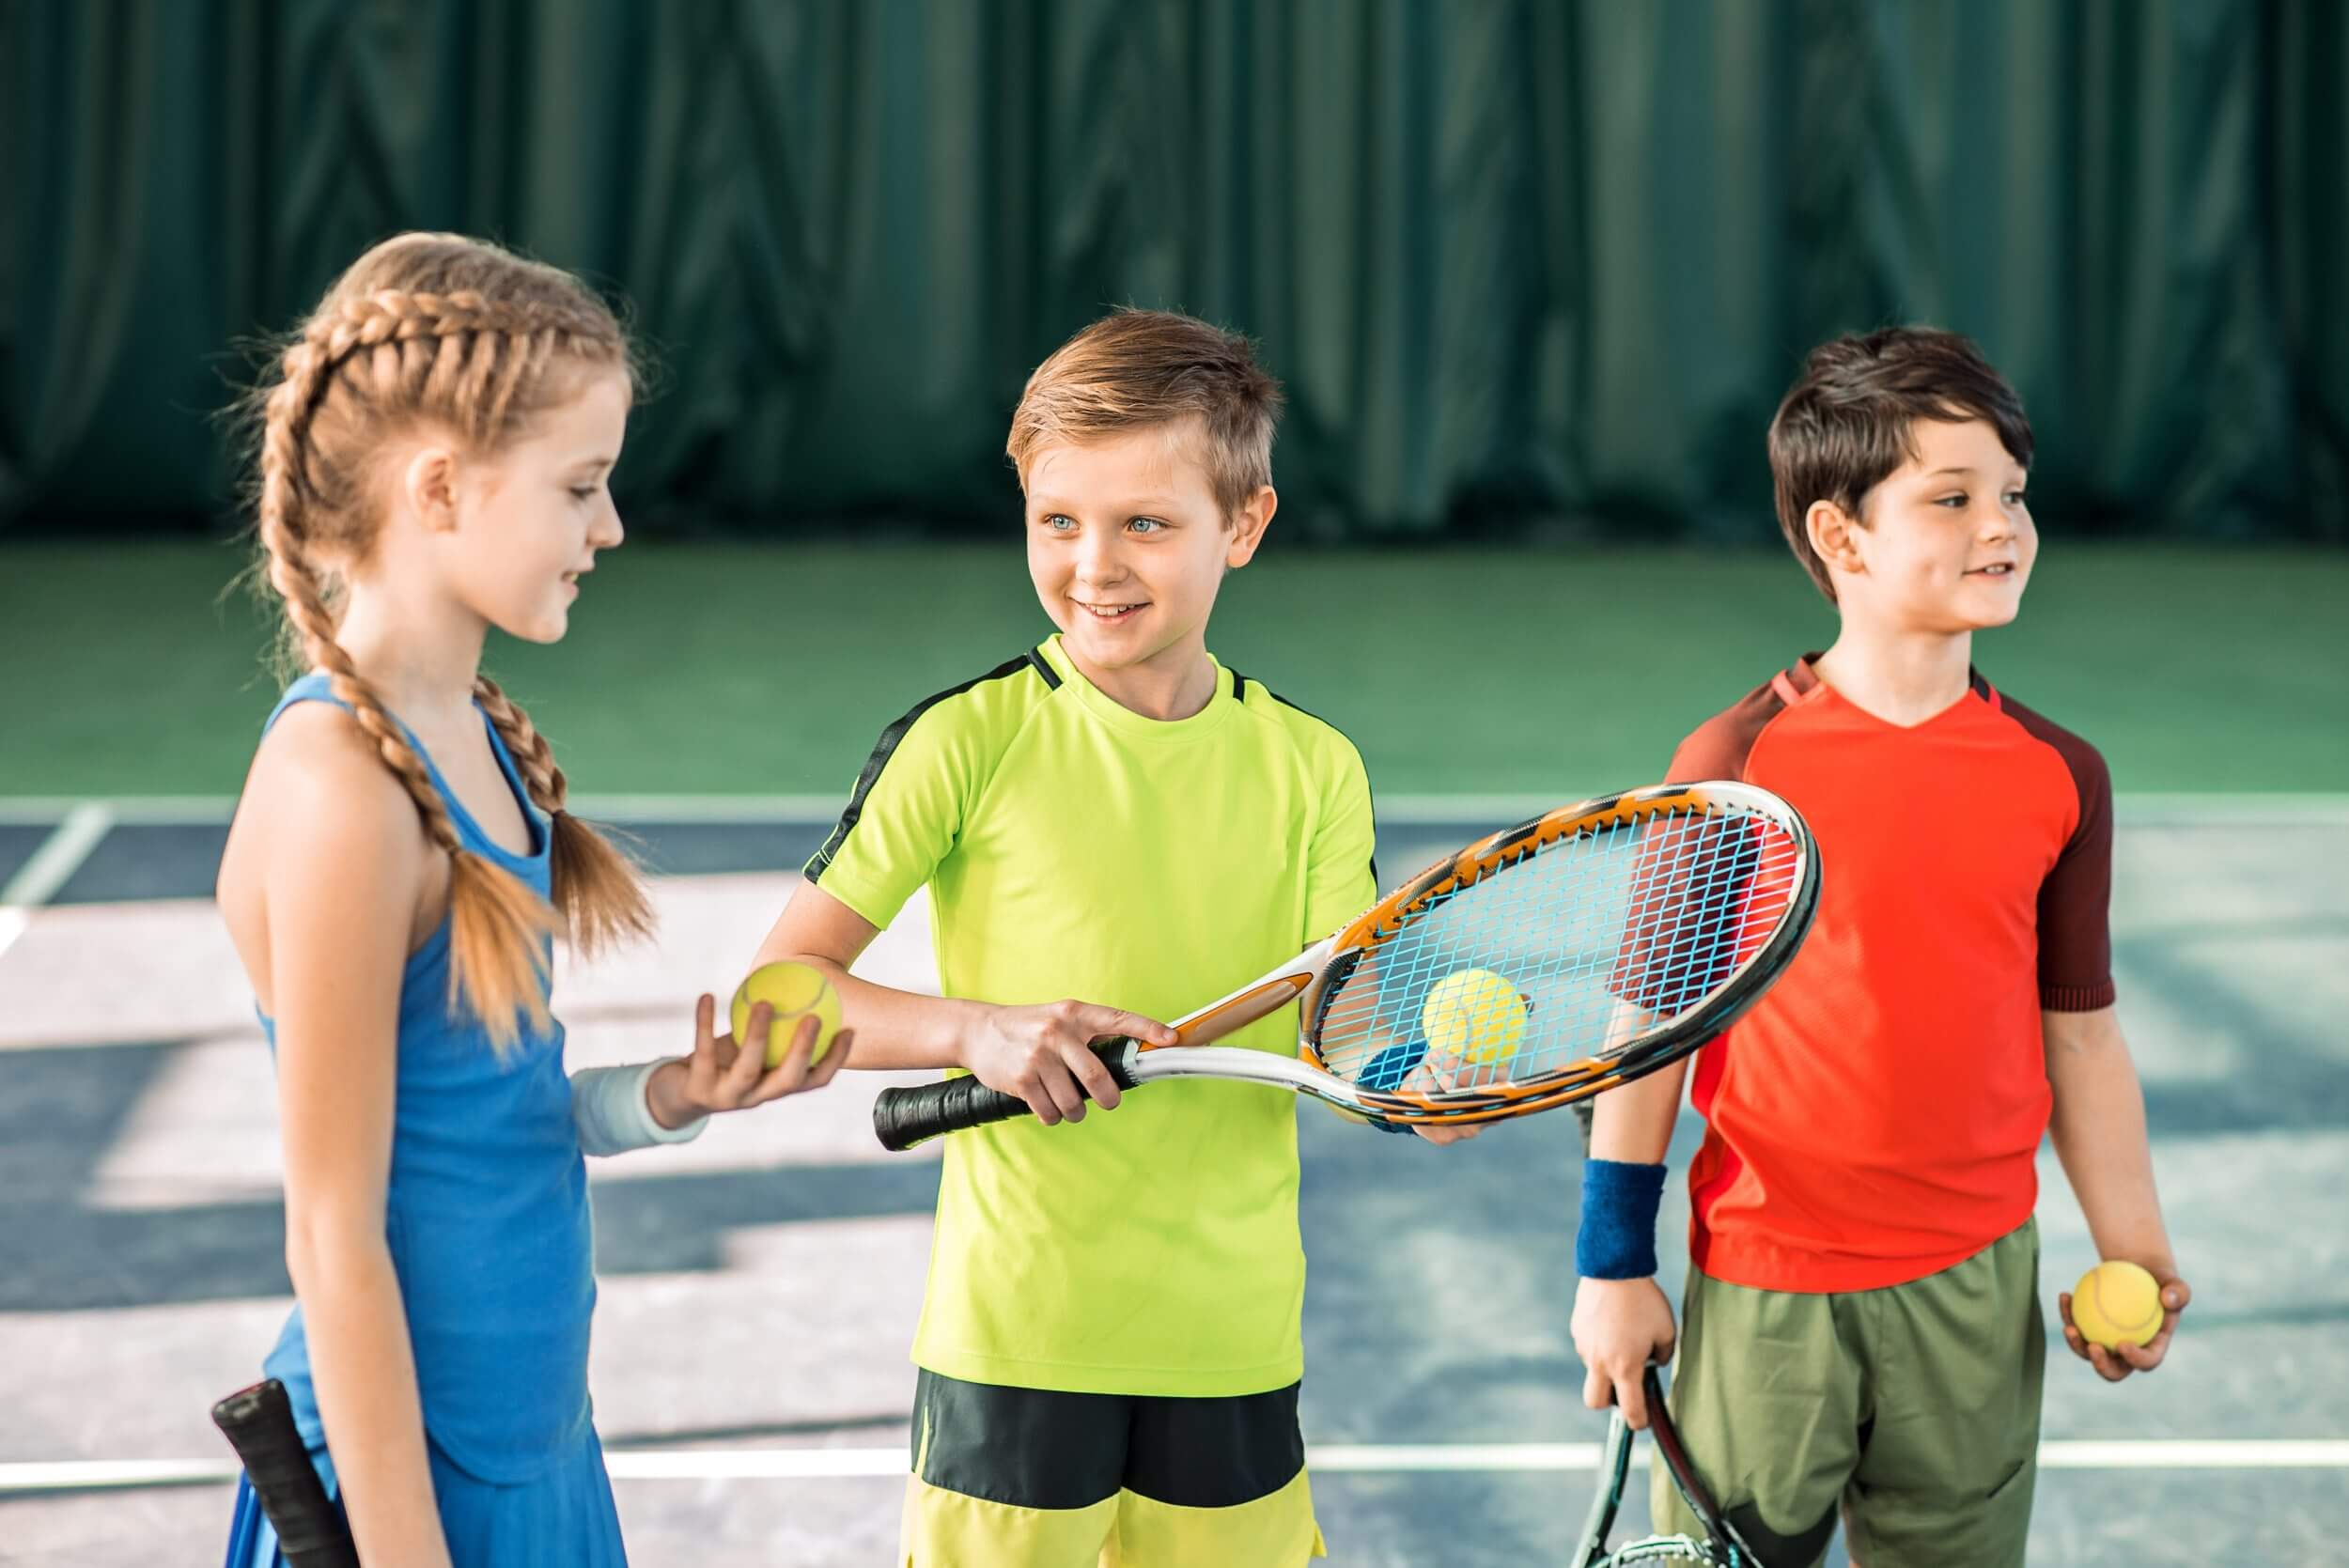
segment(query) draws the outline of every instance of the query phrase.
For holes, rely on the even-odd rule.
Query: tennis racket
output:
[[[210,1416],[239,1455],[263,1510],[279,1539],[279,1548],[288,1568],[360,1568],[356,1548],[342,1512],[327,1495],[297,1427],[283,1384],[271,1378],[231,1395],[213,1405]]]
[[[1729,1523],[1696,1473],[1671,1419],[1658,1369],[1651,1362],[1643,1378],[1651,1437],[1678,1492],[1699,1521],[1703,1537],[1652,1535],[1610,1550],[1608,1542],[1624,1495],[1634,1440],[1632,1432],[1620,1408],[1613,1413],[1598,1472],[1598,1486],[1579,1541],[1569,1561],[1576,1568],[1623,1568],[1631,1564],[1664,1561],[1694,1562],[1722,1568],[1767,1568],[1764,1561]],[[1802,1560],[1815,1557],[1822,1539]]]
[[[1568,805],[1482,839],[1428,867],[1342,929],[1247,986],[1174,1022],[1178,1044],[1149,1048],[1124,1037],[1094,1045],[1121,1089],[1174,1077],[1223,1078],[1308,1094],[1383,1126],[1478,1123],[1554,1109],[1639,1078],[1688,1054],[1735,1019],[1787,968],[1808,932],[1818,898],[1819,866],[1812,834],[1795,809],[1767,791],[1731,782],[1657,786]],[[892,1150],[1031,1112],[1026,1101],[963,1076],[935,1084],[883,1091],[875,1107],[876,1134]],[[1300,1004],[1298,1056],[1210,1043],[1290,1003]]]

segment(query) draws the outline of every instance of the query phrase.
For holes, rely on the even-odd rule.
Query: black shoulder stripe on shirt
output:
[[[926,711],[942,702],[969,691],[988,681],[1011,677],[1032,671],[1042,674],[1050,689],[1059,686],[1058,678],[1034,650],[1003,664],[982,675],[924,699],[883,731],[853,787],[851,798],[831,835],[806,866],[805,875],[811,882],[817,882],[861,817],[862,805],[905,736]]]
[[[1045,682],[1048,690],[1057,690],[1062,684],[1061,678],[1038,649],[1031,649],[1025,657],[1025,661]],[[1004,674],[1008,666],[992,673],[990,676]]]
[[[1315,720],[1351,741],[1351,737],[1340,727],[1319,715],[1311,711],[1273,691],[1268,687],[1263,687],[1268,696],[1283,706]],[[1235,675],[1236,683],[1240,677]]]
[[[1273,691],[1268,687],[1263,687],[1267,693],[1274,701],[1314,719],[1346,738],[1349,744],[1353,744],[1350,736],[1338,726]],[[1376,830],[1376,807],[1375,787],[1370,782],[1366,764],[1364,764],[1365,791],[1369,796],[1374,816],[1374,844]],[[1375,885],[1379,882],[1375,851],[1370,862],[1370,870]],[[1235,670],[1234,675],[1236,697],[1241,693],[1243,678]],[[1358,757],[1361,750],[1356,746]]]
[[[1232,677],[1232,695],[1234,700],[1245,705],[1247,689],[1247,678],[1234,668],[1231,672]]]

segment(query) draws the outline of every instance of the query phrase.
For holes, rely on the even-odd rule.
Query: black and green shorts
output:
[[[1211,1563],[1236,1568],[1293,1568],[1325,1553],[1313,1511],[1298,1415],[1299,1386],[1233,1398],[1187,1398],[1063,1392],[966,1382],[924,1370],[919,1374],[912,1429],[912,1461],[901,1527],[900,1562],[907,1568],[988,1568],[1011,1562],[1040,1568],[1154,1568]]]

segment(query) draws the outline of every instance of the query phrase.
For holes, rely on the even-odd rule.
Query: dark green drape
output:
[[[0,520],[82,528],[223,507],[234,474],[211,412],[248,368],[235,343],[290,324],[360,248],[399,227],[448,227],[502,238],[624,292],[666,369],[623,468],[633,516],[790,532],[865,519],[973,526],[1010,505],[1001,436],[1024,374],[1054,343],[1112,302],[1178,305],[1255,333],[1293,398],[1276,465],[1291,525],[1330,536],[1536,529],[1539,536],[1768,536],[1763,429],[1805,346],[1835,331],[1916,318],[1973,333],[2022,388],[2041,432],[2038,509],[2074,530],[2349,538],[2349,24],[2337,0],[841,0],[800,5],[636,0],[0,1],[6,232],[0,253]]]

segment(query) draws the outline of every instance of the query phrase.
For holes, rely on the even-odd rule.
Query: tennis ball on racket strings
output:
[[[1526,1002],[1511,981],[1490,970],[1472,968],[1453,971],[1431,986],[1422,1009],[1422,1024],[1431,1050],[1442,1050],[1468,1063],[1491,1063],[1510,1056],[1523,1041],[1527,1018]]]
[[[2071,1304],[2073,1322],[2086,1340],[2111,1349],[2124,1343],[2143,1346],[2160,1328],[2165,1315],[2158,1283],[2151,1273],[2135,1263],[2106,1260],[2088,1271],[2076,1285]]]
[[[750,1013],[756,1002],[766,1001],[773,1011],[765,1062],[770,1069],[781,1063],[803,1017],[812,1014],[820,1019],[818,1036],[810,1057],[810,1066],[824,1057],[843,1021],[839,995],[822,971],[800,962],[786,960],[765,964],[747,976],[731,1000],[730,1022],[733,1037],[739,1043],[748,1028]]]

